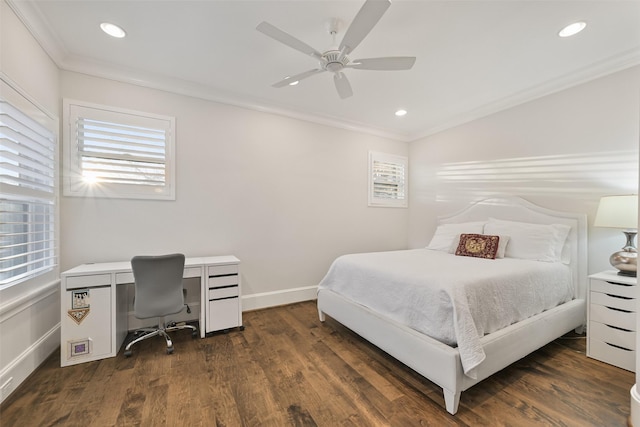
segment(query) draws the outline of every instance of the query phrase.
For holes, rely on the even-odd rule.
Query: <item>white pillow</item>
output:
[[[496,258],[504,258],[506,253],[506,249],[509,241],[510,240],[510,236],[506,235],[498,235],[499,237],[498,249],[496,254]]]
[[[486,221],[481,221],[479,222],[453,223],[447,224],[442,224],[438,226],[431,241],[427,247],[429,249],[443,251],[452,253],[452,247],[458,243],[460,234],[482,234]]]
[[[484,229],[484,234],[497,235],[509,235],[509,240],[505,253],[505,257],[526,259],[550,262],[560,262],[562,259],[562,253],[563,247],[571,228],[567,225],[559,224],[537,224],[502,220],[490,218]]]

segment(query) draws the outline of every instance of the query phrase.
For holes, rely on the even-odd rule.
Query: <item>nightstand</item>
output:
[[[587,312],[587,356],[635,372],[636,360],[636,340],[637,282],[636,278],[617,275],[616,271],[605,271],[589,276],[589,286]]]

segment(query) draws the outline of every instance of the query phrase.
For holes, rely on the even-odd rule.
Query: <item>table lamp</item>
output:
[[[610,256],[610,264],[618,270],[618,275],[636,277],[637,271],[637,252],[634,242],[635,237],[637,233],[638,215],[638,195],[618,195],[616,196],[606,196],[601,198],[594,223],[595,227],[621,228],[626,237],[626,244],[620,251],[616,252]]]

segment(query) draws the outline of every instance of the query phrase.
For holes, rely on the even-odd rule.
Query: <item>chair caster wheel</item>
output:
[[[124,356],[127,358],[131,357],[132,353],[132,350],[125,350],[124,352]]]
[[[191,334],[192,338],[197,338],[199,334],[198,335],[198,331],[194,330],[193,330]]]
[[[174,350],[174,349],[173,345],[172,347],[168,347],[166,351],[167,354],[173,354]]]
[[[245,330],[245,326],[243,325],[242,324],[239,328],[240,331],[244,331]]]

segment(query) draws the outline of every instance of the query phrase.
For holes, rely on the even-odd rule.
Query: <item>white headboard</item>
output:
[[[516,196],[506,196],[502,197],[492,197],[474,203],[458,212],[437,218],[439,223],[455,223],[487,220],[491,217],[505,220],[544,224],[565,224],[571,227],[565,248],[570,253],[570,263],[573,273],[573,278],[576,291],[576,298],[585,299],[587,284],[587,219],[586,214],[580,214],[556,211],[536,205]]]

